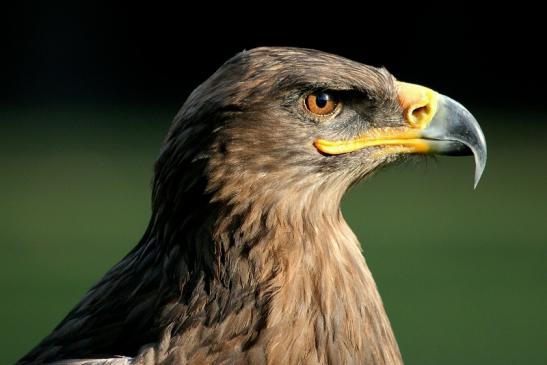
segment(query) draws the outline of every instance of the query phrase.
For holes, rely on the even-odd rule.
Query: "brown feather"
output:
[[[401,356],[374,281],[361,253],[359,243],[340,213],[340,200],[349,187],[378,168],[392,161],[395,157],[374,158],[367,153],[334,159],[320,155],[311,143],[317,134],[336,135],[353,133],[369,124],[396,124],[401,111],[396,99],[393,77],[385,71],[317,51],[286,48],[260,48],[236,55],[190,95],[173,122],[156,165],[153,189],[153,214],[148,228],[139,244],[101,279],[48,337],[17,364],[47,363],[64,359],[103,358],[118,356],[132,357],[130,364],[402,364]],[[337,130],[310,120],[300,109],[299,96],[311,87],[334,89],[365,96],[375,104],[360,103],[362,123]]]

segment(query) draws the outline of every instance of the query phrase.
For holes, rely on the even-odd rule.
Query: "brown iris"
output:
[[[314,114],[322,116],[330,114],[335,110],[338,104],[338,100],[334,94],[326,92],[316,92],[307,96],[305,103],[308,110]]]

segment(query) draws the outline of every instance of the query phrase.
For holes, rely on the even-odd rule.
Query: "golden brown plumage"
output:
[[[156,164],[153,188],[153,215],[140,243],[102,278],[49,336],[17,364],[45,363],[69,359],[92,359],[88,363],[144,364],[402,364],[401,356],[373,278],[360,251],[360,244],[342,217],[339,201],[349,187],[378,168],[401,158],[411,146],[404,143],[359,147],[359,140],[350,146],[344,142],[375,132],[409,130],[398,85],[389,72],[316,51],[286,48],[261,48],[237,54],[189,96],[174,120]],[[477,146],[465,140],[452,139],[447,146],[436,137],[439,152],[464,152]],[[335,110],[322,117],[303,102],[312,93],[319,108],[332,100]],[[317,143],[319,138],[352,148],[350,153],[325,152]]]

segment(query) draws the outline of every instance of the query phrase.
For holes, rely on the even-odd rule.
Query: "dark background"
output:
[[[407,10],[394,3],[383,9],[364,5],[306,3],[304,12],[278,2],[249,5],[250,14],[227,3],[226,9],[206,3],[203,9],[132,4],[128,6],[79,2],[45,2],[13,5],[1,15],[0,130],[0,290],[0,363],[11,363],[47,334],[95,281],[137,242],[147,223],[149,211],[149,187],[154,159],[172,117],[190,92],[236,52],[257,46],[274,45],[307,47],[335,53],[368,64],[387,67],[398,79],[423,84],[459,100],[475,114],[485,132],[490,156],[482,182],[472,191],[472,159],[441,158],[435,163],[394,168],[353,189],[343,203],[343,213],[359,237],[382,294],[407,364],[545,364],[546,293],[545,286],[547,253],[545,227],[547,217],[546,126],[544,62],[541,58],[543,21],[523,5],[502,9],[498,6],[481,13],[470,5],[410,4]]]
[[[105,8],[96,2],[44,2],[40,4],[25,4],[4,15],[8,36],[3,44],[3,62],[7,62],[2,82],[2,98],[18,103],[71,101],[108,103],[131,102],[162,103],[181,102],[188,93],[231,56],[242,50],[264,45],[314,48],[342,55],[368,64],[385,67],[402,80],[417,80],[458,98],[495,106],[511,104],[542,106],[544,85],[537,79],[545,73],[541,55],[542,21],[533,17],[533,9],[523,13],[518,7],[502,9],[500,5],[486,14],[466,5],[442,7],[422,2],[419,7],[403,9],[394,4],[392,8],[377,9],[364,4],[362,8],[354,8],[346,4],[330,5],[311,4],[305,12],[297,12],[278,3],[266,4],[264,10],[246,15],[235,11],[231,14],[216,6],[217,14],[193,8],[112,4]]]

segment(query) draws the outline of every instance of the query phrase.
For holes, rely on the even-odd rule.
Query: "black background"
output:
[[[340,3],[305,3],[302,12],[281,3],[258,3],[236,8],[230,4],[224,9],[212,3],[204,3],[201,10],[191,4],[168,7],[162,4],[101,4],[97,2],[44,2],[20,4],[3,15],[4,36],[0,95],[4,102],[18,104],[47,103],[181,103],[188,93],[226,60],[239,51],[259,46],[278,45],[314,48],[338,54],[364,63],[387,67],[398,79],[427,85],[468,105],[512,106],[536,108],[542,106],[544,85],[541,81],[544,65],[539,58],[543,48],[541,20],[534,17],[534,11],[523,6],[501,9],[497,7],[479,11],[480,4],[415,3],[403,8],[394,2],[383,8],[373,7],[366,3],[352,5]]]

